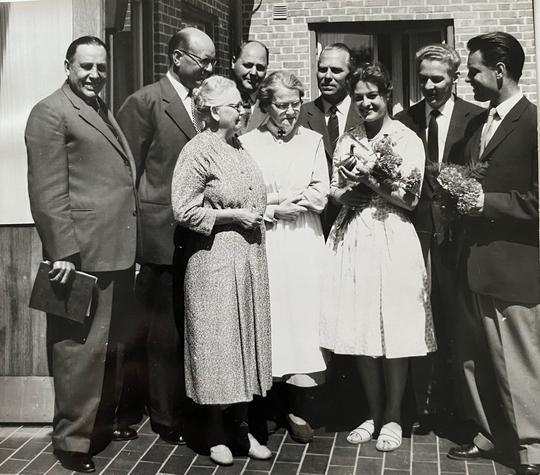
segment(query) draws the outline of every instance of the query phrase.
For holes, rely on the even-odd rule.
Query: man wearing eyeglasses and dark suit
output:
[[[152,429],[169,443],[183,444],[182,412],[185,395],[183,372],[183,336],[178,333],[175,318],[174,303],[179,296],[173,298],[178,284],[174,278],[173,265],[175,224],[171,206],[171,183],[174,167],[180,152],[185,145],[198,131],[198,123],[193,117],[192,91],[213,73],[215,62],[215,47],[210,37],[200,30],[188,27],[174,34],[169,41],[168,52],[170,67],[165,76],[157,82],[145,87],[128,97],[118,112],[118,119],[132,149],[137,169],[137,187],[140,204],[140,221],[141,247],[138,257],[140,267],[135,290],[141,309],[143,322],[137,333],[137,339],[145,348],[146,376],[148,380],[148,408]],[[141,417],[140,409],[128,410],[134,396],[139,390],[136,385],[127,383],[119,413],[119,424],[126,425]],[[182,329],[182,322],[177,326]]]

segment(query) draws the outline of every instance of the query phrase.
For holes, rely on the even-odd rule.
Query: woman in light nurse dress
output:
[[[320,299],[326,250],[319,216],[326,204],[329,187],[328,173],[322,135],[296,124],[304,90],[299,80],[290,73],[279,71],[268,76],[259,89],[259,103],[268,116],[263,125],[240,138],[244,147],[260,166],[266,186],[268,199],[265,214],[271,309],[272,343],[272,373],[274,378],[285,382],[290,397],[287,418],[293,437],[303,442],[312,438],[312,432],[303,414],[308,400],[313,399],[308,388],[316,386],[316,379],[307,375],[323,372],[326,368],[319,345],[319,329]]]

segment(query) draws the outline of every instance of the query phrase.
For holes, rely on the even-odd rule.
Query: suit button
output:
[[[132,216],[137,216],[137,210],[134,210],[132,214],[134,215]]]

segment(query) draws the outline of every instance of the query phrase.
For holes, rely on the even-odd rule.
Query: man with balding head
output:
[[[238,49],[237,54],[233,57],[232,66],[232,76],[241,94],[245,111],[243,132],[247,132],[259,126],[266,116],[259,108],[257,100],[257,95],[260,84],[266,76],[269,57],[269,52],[267,47],[263,43],[253,40],[243,43]]]
[[[215,47],[210,37],[200,30],[188,27],[174,34],[169,41],[168,52],[170,67],[165,76],[155,83],[145,87],[128,97],[118,112],[118,120],[132,149],[137,169],[137,186],[140,204],[140,221],[141,247],[138,254],[138,261],[141,265],[136,284],[136,292],[141,309],[144,324],[138,333],[146,348],[146,356],[148,387],[148,406],[152,429],[165,440],[177,444],[183,443],[182,416],[182,402],[184,398],[184,386],[182,356],[182,336],[178,334],[175,318],[173,295],[178,283],[173,278],[174,232],[176,226],[171,209],[171,183],[174,167],[180,152],[184,146],[198,131],[198,122],[193,116],[192,91],[214,72],[215,61]],[[121,409],[119,416],[124,424],[132,422]],[[124,396],[130,397],[129,392],[125,390]]]

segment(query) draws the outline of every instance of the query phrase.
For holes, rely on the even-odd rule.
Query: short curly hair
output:
[[[349,84],[352,92],[355,89],[357,84],[361,81],[371,83],[376,85],[380,94],[389,95],[391,94],[393,87],[391,78],[389,72],[382,63],[378,62],[372,63],[364,63],[357,68],[349,77]]]
[[[208,126],[214,121],[211,115],[211,106],[217,106],[224,105],[222,97],[225,91],[232,89],[237,89],[235,82],[228,78],[218,75],[214,75],[203,81],[200,87],[195,90],[193,96],[198,121]]]
[[[260,109],[264,112],[267,112],[269,107],[273,100],[276,90],[281,86],[285,87],[285,88],[298,91],[300,100],[303,98],[305,92],[304,87],[300,80],[293,74],[284,70],[280,70],[272,73],[264,79],[259,88],[257,97],[259,102]]]

